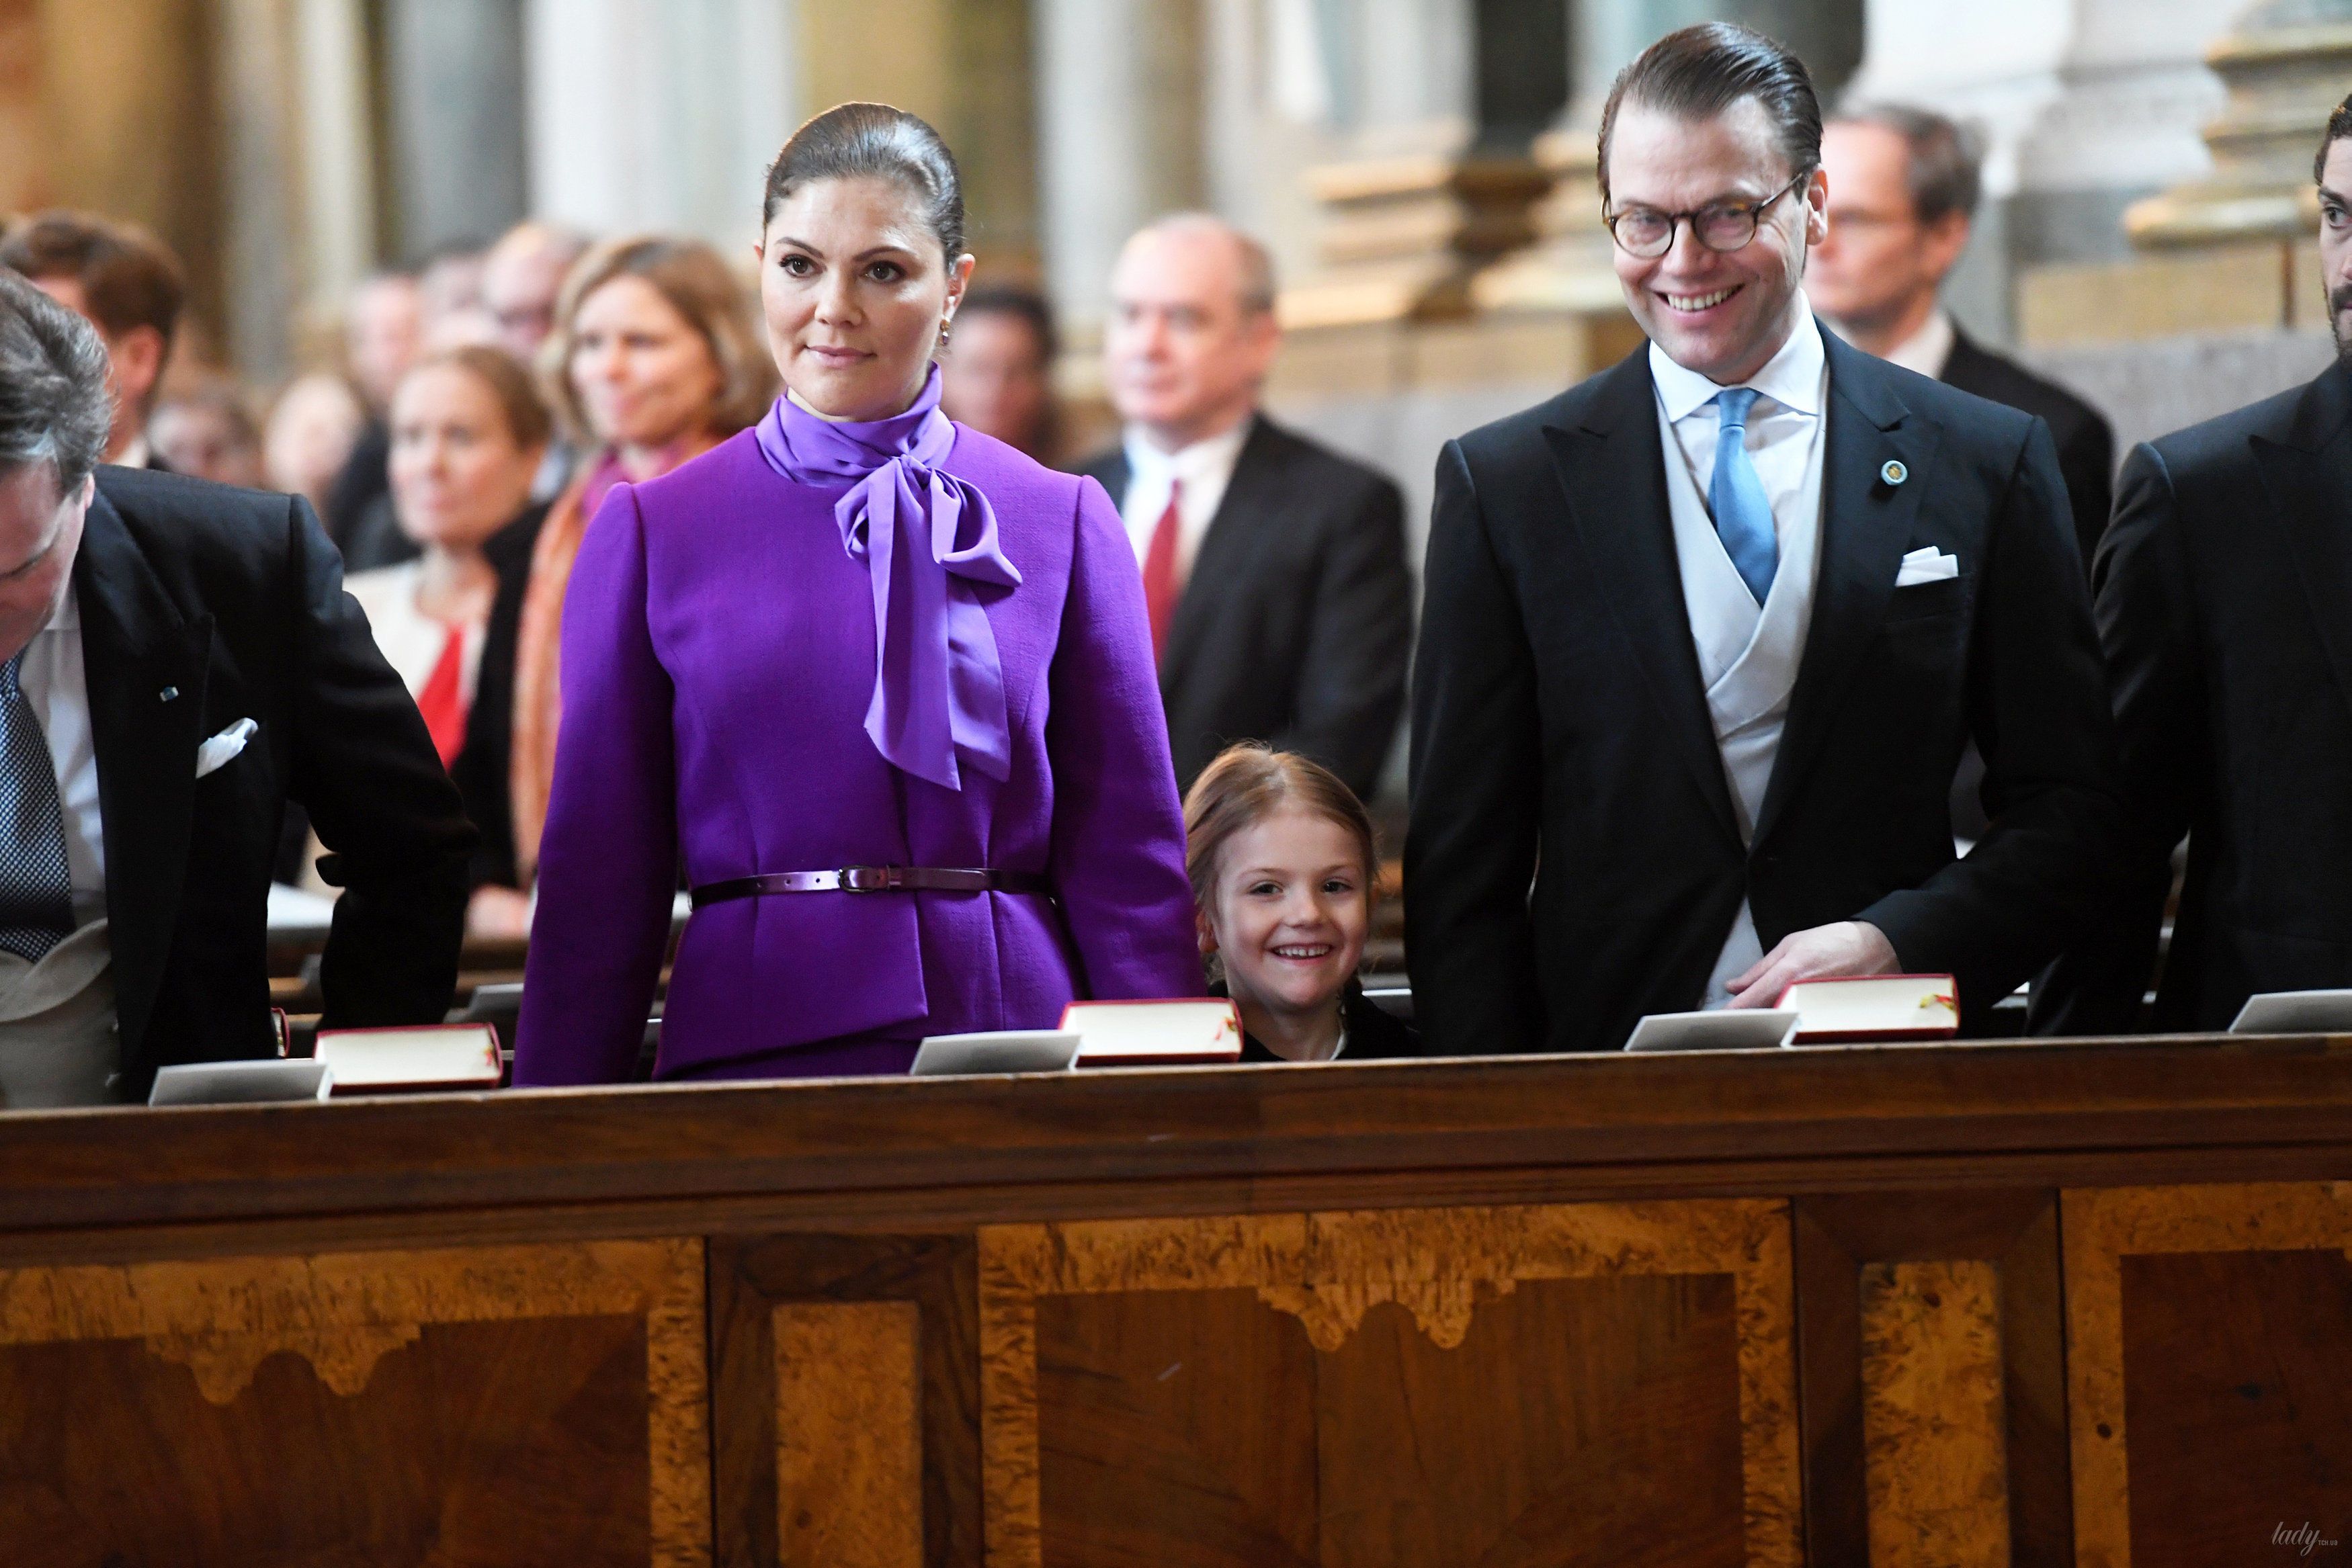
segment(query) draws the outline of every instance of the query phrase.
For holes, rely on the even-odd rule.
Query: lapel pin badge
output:
[[[1889,459],[1881,466],[1880,476],[1885,483],[1890,486],[1900,486],[1908,478],[1908,468],[1900,460]]]
[[[180,693],[175,685],[167,685],[162,689],[159,695],[159,700],[164,703],[169,703],[176,699]]]

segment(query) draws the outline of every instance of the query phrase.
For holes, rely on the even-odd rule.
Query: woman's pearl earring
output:
[[[952,317],[943,317],[939,336],[939,347],[943,350],[949,346],[952,322]]]

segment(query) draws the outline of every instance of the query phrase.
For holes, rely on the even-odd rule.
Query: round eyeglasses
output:
[[[1672,247],[1677,226],[1686,219],[1698,244],[1716,253],[1737,252],[1751,243],[1768,210],[1811,177],[1808,170],[1770,196],[1759,200],[1727,200],[1711,203],[1695,211],[1670,213],[1635,205],[1602,216],[1617,246],[1634,257],[1647,259],[1664,256]]]

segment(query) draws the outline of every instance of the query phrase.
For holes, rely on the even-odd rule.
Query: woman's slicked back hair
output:
[[[937,131],[919,117],[886,104],[853,102],[838,105],[809,120],[790,137],[767,172],[762,207],[762,231],[794,188],[819,180],[863,177],[887,179],[908,190],[920,200],[924,220],[950,264],[965,251],[965,214],[961,176],[956,161]]]

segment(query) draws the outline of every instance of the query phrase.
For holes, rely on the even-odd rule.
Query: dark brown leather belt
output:
[[[691,904],[698,909],[712,903],[779,894],[824,892],[863,894],[913,891],[979,893],[987,892],[1046,894],[1052,891],[1046,878],[1037,874],[998,870],[896,866],[858,866],[829,871],[771,873],[725,880],[693,888],[690,893]]]

